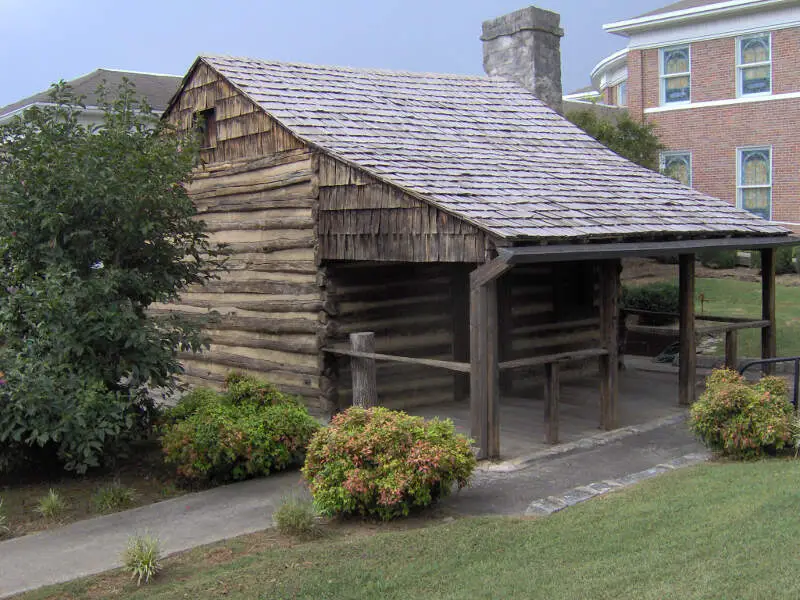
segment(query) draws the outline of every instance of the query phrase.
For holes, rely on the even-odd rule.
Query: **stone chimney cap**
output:
[[[513,35],[524,30],[540,31],[563,37],[564,32],[560,25],[560,14],[533,6],[529,6],[503,16],[483,22],[481,40],[486,41],[503,36]]]

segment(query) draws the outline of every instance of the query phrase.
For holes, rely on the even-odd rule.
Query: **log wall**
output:
[[[212,339],[210,350],[198,355],[181,355],[188,383],[219,386],[230,369],[244,370],[264,378],[288,392],[302,396],[313,412],[326,413],[330,409],[320,401],[321,348],[330,325],[324,308],[326,303],[324,275],[318,270],[317,235],[318,158],[313,152],[201,62],[190,76],[183,91],[166,118],[184,131],[194,126],[193,114],[214,108],[216,126],[215,145],[202,151],[203,164],[196,172],[188,191],[198,210],[198,218],[206,222],[210,240],[228,245],[227,271],[217,280],[188,289],[177,303],[153,308],[157,311],[180,311],[186,313],[218,312],[222,319],[208,331]]]
[[[376,352],[382,353],[468,362],[468,341],[464,339],[464,326],[468,330],[468,322],[459,324],[454,316],[460,314],[465,320],[468,313],[457,306],[469,302],[457,280],[468,278],[469,266],[443,263],[411,265],[352,263],[331,263],[327,267],[329,316],[332,322],[330,344],[347,345],[350,332],[375,332]],[[599,325],[592,278],[588,280],[588,304],[577,305],[574,285],[568,285],[582,273],[573,266],[538,265],[531,267],[517,267],[504,276],[499,285],[507,290],[505,313],[500,326],[509,334],[501,337],[506,343],[500,354],[502,361],[599,346]],[[379,403],[394,409],[450,401],[456,397],[454,386],[459,376],[441,369],[378,361],[377,379]],[[338,394],[330,394],[330,402],[343,409],[350,404],[351,378],[348,358],[329,358],[322,386],[332,390],[338,386]],[[542,368],[512,370],[507,393],[541,396]],[[596,367],[596,361],[564,367],[565,376],[570,377]],[[559,288],[566,286],[572,294],[560,299]]]

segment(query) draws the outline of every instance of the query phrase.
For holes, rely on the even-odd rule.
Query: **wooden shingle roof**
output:
[[[787,231],[722,201],[697,192],[614,154],[516,84],[506,80],[477,76],[411,73],[280,63],[254,59],[208,56],[200,58],[300,138],[499,237],[510,240],[672,236],[777,235]]]

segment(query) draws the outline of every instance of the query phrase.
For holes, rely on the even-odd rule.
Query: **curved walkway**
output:
[[[0,598],[119,567],[119,556],[130,535],[146,531],[158,537],[166,554],[265,529],[272,525],[272,513],[286,495],[303,489],[299,473],[291,472],[196,493],[127,511],[79,522],[57,529],[0,542]],[[693,455],[696,462],[706,455],[687,430],[684,423],[673,423],[634,433],[597,446],[588,443],[562,453],[530,461],[512,472],[487,467],[477,472],[472,486],[446,499],[439,508],[446,514],[468,515],[483,514],[535,514],[538,506],[560,505],[558,500],[587,499],[592,495],[574,491],[599,482],[623,482],[633,474],[646,473],[662,464],[680,465],[682,456]],[[602,483],[591,488],[601,490]]]

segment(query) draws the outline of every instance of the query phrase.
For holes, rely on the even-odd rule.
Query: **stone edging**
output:
[[[631,474],[616,480],[606,480],[574,488],[561,495],[551,496],[533,501],[524,512],[524,516],[546,516],[590,499],[643,481],[673,470],[705,462],[712,456],[708,453],[693,453],[646,470]]]
[[[657,429],[663,427],[680,423],[687,419],[689,413],[684,413],[652,420],[645,423],[621,428],[601,433],[585,438],[571,442],[560,444],[549,448],[501,462],[493,462],[485,461],[479,464],[477,470],[488,472],[513,472],[524,468],[536,461],[580,450],[588,450],[621,440],[628,437]]]

